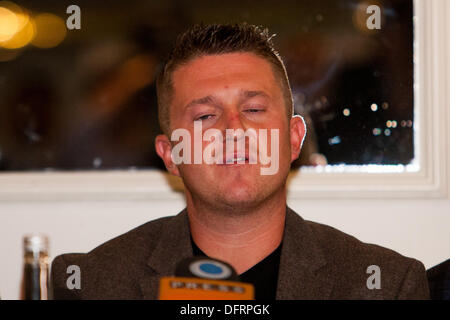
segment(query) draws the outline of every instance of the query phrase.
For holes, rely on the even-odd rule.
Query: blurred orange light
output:
[[[6,41],[10,39],[15,35],[19,28],[19,23],[17,15],[15,13],[8,9],[3,7],[0,7],[0,43]]]
[[[19,30],[13,35],[11,39],[4,41],[0,43],[1,46],[7,49],[17,49],[25,46],[31,42],[35,35],[35,27],[33,22],[30,18],[27,13],[16,13],[16,18],[17,16],[19,26]]]
[[[36,35],[32,42],[33,45],[40,48],[51,48],[56,46],[61,43],[64,39],[66,35],[66,27],[65,23],[63,19],[53,14],[45,13],[36,16],[34,20],[36,27]]]
[[[28,14],[20,7],[15,3],[8,1],[0,1],[0,47],[7,49],[17,49],[25,46],[30,42],[34,35],[34,28]],[[12,55],[6,54],[8,57]]]

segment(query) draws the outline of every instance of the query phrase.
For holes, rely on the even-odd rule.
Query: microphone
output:
[[[205,257],[195,257],[183,259],[177,266],[174,277],[164,277],[160,279],[159,294],[159,300],[254,300],[254,288],[252,284],[242,283],[233,267],[227,263],[222,261]]]

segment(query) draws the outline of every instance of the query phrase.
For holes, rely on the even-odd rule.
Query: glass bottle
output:
[[[48,296],[49,261],[48,250],[49,244],[48,239],[45,235],[28,235],[23,238],[24,254],[24,263],[22,297],[25,300],[47,300]]]

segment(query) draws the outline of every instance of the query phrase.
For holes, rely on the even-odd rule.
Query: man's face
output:
[[[203,56],[195,59],[177,68],[172,75],[174,93],[170,110],[170,120],[171,130],[182,128],[188,130],[192,139],[194,139],[194,121],[201,121],[203,132],[212,128],[222,131],[224,149],[226,144],[226,129],[253,129],[258,133],[262,129],[267,129],[267,146],[258,145],[258,152],[265,147],[271,155],[271,129],[277,129],[279,133],[279,142],[276,146],[279,152],[279,159],[271,160],[279,163],[277,172],[272,175],[261,175],[261,167],[271,166],[261,164],[258,157],[258,164],[248,164],[248,158],[245,164],[206,164],[203,160],[201,164],[181,164],[174,167],[166,152],[158,152],[165,162],[170,172],[181,176],[187,189],[193,200],[199,200],[209,204],[233,208],[237,206],[241,208],[257,205],[275,193],[283,190],[292,160],[297,158],[304,132],[298,132],[298,118],[292,118],[296,124],[294,130],[295,150],[291,149],[292,123],[288,118],[281,88],[273,73],[270,63],[262,58],[250,53],[230,53],[228,54]],[[202,141],[203,150],[212,142]],[[191,154],[194,155],[194,141],[191,142]],[[249,144],[247,139],[246,148],[247,156]]]

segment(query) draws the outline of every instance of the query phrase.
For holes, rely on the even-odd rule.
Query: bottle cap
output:
[[[48,250],[49,244],[48,237],[44,235],[37,234],[33,234],[31,235],[26,235],[23,240],[24,250],[27,252],[47,252]]]

